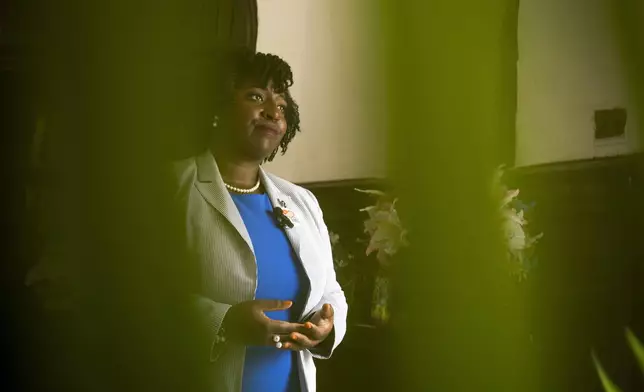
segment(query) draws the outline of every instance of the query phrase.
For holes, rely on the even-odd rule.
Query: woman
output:
[[[316,391],[314,358],[329,358],[342,339],[346,329],[347,303],[334,273],[329,236],[318,202],[311,192],[264,171],[261,164],[274,158],[280,149],[283,155],[299,128],[299,110],[288,90],[293,81],[290,66],[276,55],[242,52],[233,56],[229,88],[216,106],[209,151],[175,164],[181,205],[185,210],[188,247],[201,269],[201,292],[197,297],[200,313],[206,317],[210,335],[209,357],[215,382],[222,391]]]

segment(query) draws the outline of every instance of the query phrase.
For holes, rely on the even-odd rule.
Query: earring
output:
[[[214,116],[214,119],[212,125],[215,129],[218,126],[219,118],[218,116]]]

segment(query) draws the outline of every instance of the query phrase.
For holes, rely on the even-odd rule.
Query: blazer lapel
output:
[[[221,213],[231,224],[248,245],[250,249],[254,252],[250,236],[244,224],[241,216],[232,198],[226,189],[222,178],[220,174],[214,157],[210,151],[206,152],[196,157],[197,171],[197,180],[196,187],[207,202]]]
[[[310,281],[314,271],[315,253],[306,239],[306,226],[303,221],[296,222],[295,227],[283,229],[286,235],[301,263]],[[264,171],[261,167],[260,174],[262,182],[273,207],[278,207],[292,210],[295,206],[290,197],[280,190]]]

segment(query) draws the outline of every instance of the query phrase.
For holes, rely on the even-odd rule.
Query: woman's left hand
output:
[[[282,348],[296,351],[313,348],[326,339],[333,329],[334,323],[334,311],[332,306],[328,303],[323,305],[322,309],[315,313],[311,319],[304,324],[304,328],[299,332],[293,332],[285,336],[280,340],[283,342]]]

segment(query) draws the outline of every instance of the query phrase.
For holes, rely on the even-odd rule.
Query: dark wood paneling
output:
[[[389,332],[386,328],[372,326],[369,315],[373,277],[377,264],[375,258],[364,256],[365,244],[356,242],[358,238],[363,237],[363,222],[367,214],[358,210],[372,204],[374,199],[363,193],[359,193],[354,189],[378,189],[382,190],[387,188],[385,181],[377,179],[350,180],[301,184],[313,192],[318,199],[323,210],[328,228],[339,235],[344,247],[356,257],[352,262],[360,266],[361,282],[356,289],[353,301],[350,305],[347,335],[330,360],[317,360],[318,374],[318,390],[322,392],[327,391],[356,391],[360,390],[379,391],[394,391],[390,386],[391,369],[393,358],[388,348],[392,341]],[[344,271],[338,271],[340,276]]]
[[[529,285],[534,321],[535,342],[542,358],[542,376],[548,391],[599,391],[600,387],[590,359],[590,350],[595,349],[611,376],[627,391],[644,390],[641,374],[635,370],[635,361],[625,342],[624,327],[631,326],[639,336],[644,336],[642,313],[644,277],[642,210],[644,199],[641,155],[620,157],[545,165],[518,169],[509,173],[509,184],[520,188],[523,200],[536,202],[536,208],[530,215],[532,231],[546,234],[538,248],[540,263],[531,276]]]
[[[358,192],[354,189],[385,189],[386,185],[383,180],[373,179],[350,180],[302,184],[306,188],[312,191],[318,199],[324,214],[325,221],[330,231],[339,235],[343,248],[354,256],[350,266],[337,271],[341,284],[350,275],[360,280],[356,284],[349,316],[350,323],[357,324],[369,324],[371,319],[369,315],[373,275],[377,270],[377,262],[373,256],[367,257],[364,253],[366,249],[366,238],[363,223],[368,214],[359,210],[371,204],[376,200],[367,194]]]
[[[522,201],[537,203],[529,216],[531,232],[545,234],[538,247],[539,263],[523,286],[529,293],[535,349],[541,363],[540,378],[545,391],[600,391],[601,387],[591,361],[590,350],[595,349],[609,373],[625,391],[644,391],[643,379],[624,338],[624,327],[631,326],[638,336],[644,336],[644,158],[640,155],[544,165],[508,171],[506,181],[511,186],[520,188]],[[382,328],[362,328],[354,323],[350,327],[345,340],[332,360],[318,362],[320,390],[365,390],[384,391],[395,390],[392,379],[396,361],[389,332]],[[318,196],[330,229],[339,233],[345,239],[361,235],[364,216],[356,210],[369,204],[369,196],[355,192],[354,188],[386,188],[383,180],[353,180],[304,185]],[[369,297],[365,295],[358,306],[368,306]]]

